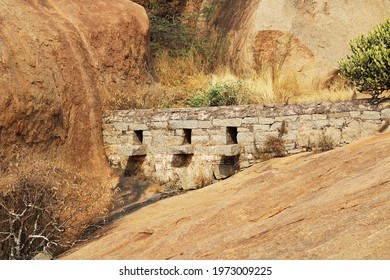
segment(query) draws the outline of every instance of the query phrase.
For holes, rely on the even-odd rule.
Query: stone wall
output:
[[[201,187],[213,181],[225,178],[233,174],[238,170],[248,167],[271,156],[278,156],[299,153],[321,148],[321,145],[342,146],[364,137],[389,131],[390,107],[389,101],[373,105],[364,100],[349,102],[327,103],[312,103],[281,105],[257,105],[222,107],[110,111],[105,114],[103,132],[106,153],[112,167],[123,170],[126,177],[141,173],[163,186],[188,189]]]

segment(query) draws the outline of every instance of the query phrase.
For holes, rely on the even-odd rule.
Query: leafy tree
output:
[[[384,91],[388,91],[390,88],[390,19],[387,19],[386,21],[378,25],[370,32],[366,35],[363,35],[351,41],[350,46],[351,46],[352,54],[343,60],[339,61],[342,75],[351,81],[356,87],[359,92],[368,93],[374,98],[378,98]]]

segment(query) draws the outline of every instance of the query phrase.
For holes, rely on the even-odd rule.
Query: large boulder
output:
[[[0,0],[0,155],[4,156],[11,145],[26,146],[37,152],[43,151],[63,160],[75,167],[87,169],[91,172],[107,171],[102,139],[101,128],[103,106],[110,94],[120,91],[127,91],[130,95],[135,85],[150,82],[152,75],[148,38],[149,34],[149,22],[144,8],[128,0],[118,0],[114,2],[107,0]]]
[[[306,1],[302,0],[289,1],[285,0],[241,0],[239,1],[226,1],[222,2],[214,17],[212,25],[219,35],[221,40],[227,38],[229,42],[228,56],[226,60],[229,66],[238,74],[258,74],[272,68],[274,73],[296,77],[302,84],[322,84],[338,70],[338,61],[349,53],[349,41],[354,38],[369,31],[374,26],[390,16],[390,2],[386,0],[341,1],[337,0]],[[205,0],[203,5],[217,4],[218,0]]]

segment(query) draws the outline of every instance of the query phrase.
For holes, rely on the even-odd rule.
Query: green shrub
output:
[[[374,98],[376,98],[385,91],[390,90],[390,18],[384,22],[378,25],[370,32],[365,36],[363,35],[351,41],[350,46],[351,46],[352,54],[343,60],[339,61],[342,75],[353,82],[359,92],[368,93]]]
[[[194,96],[187,102],[189,106],[194,107],[222,106],[226,106],[237,105],[241,103],[240,100],[241,92],[243,89],[243,85],[241,81],[236,82],[230,82],[218,83],[214,85],[211,85],[207,91],[202,90],[198,90],[198,94]]]

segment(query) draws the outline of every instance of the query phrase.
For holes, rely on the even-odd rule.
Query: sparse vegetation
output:
[[[154,66],[159,82],[150,86],[140,87],[131,93],[117,92],[113,94],[108,102],[107,109],[152,108],[189,107],[254,104],[323,101],[350,100],[353,92],[344,82],[334,83],[324,88],[313,86],[303,86],[298,83],[295,73],[280,73],[279,68],[271,69],[262,69],[259,74],[239,76],[232,74],[222,61],[224,51],[227,47],[228,43],[216,43],[209,30],[200,28],[198,24],[200,20],[206,23],[212,19],[218,8],[219,1],[212,1],[210,5],[190,14],[184,12],[185,6],[183,1],[177,1],[137,0],[136,2],[144,6],[149,14],[151,27],[151,42]]]
[[[275,136],[268,136],[264,144],[263,153],[270,155],[272,157],[282,157],[286,155],[286,151],[283,139],[281,137]]]
[[[197,188],[202,188],[207,186],[213,183],[213,177],[205,173],[205,171],[200,168],[194,179],[194,184],[195,184]]]
[[[370,32],[366,35],[363,35],[351,41],[350,46],[351,46],[352,54],[345,59],[339,62],[341,70],[343,76],[352,81],[359,92],[368,93],[374,98],[378,97],[384,92],[390,90],[390,18],[384,22],[378,25]]]
[[[315,151],[318,152],[323,152],[328,151],[334,149],[335,144],[334,143],[333,139],[328,135],[324,134],[322,134],[318,140],[318,141],[315,146]]]
[[[14,158],[7,158],[7,166],[3,165],[0,174],[0,259],[30,259],[43,250],[55,255],[69,248],[82,239],[81,235],[88,225],[105,214],[111,200],[111,190],[101,184],[101,179],[95,179],[76,171],[72,171],[59,163],[48,162],[36,155],[32,156],[25,152],[17,152]],[[19,161],[22,157],[24,162]]]
[[[202,89],[198,90],[199,93],[188,100],[188,104],[192,107],[220,106],[226,106],[242,104],[243,96],[243,87],[242,82],[238,81],[236,82],[228,82],[215,84],[210,86],[207,91]]]

